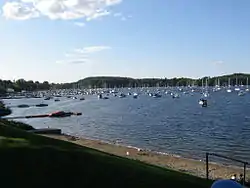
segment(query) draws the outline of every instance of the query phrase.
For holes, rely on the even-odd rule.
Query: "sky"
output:
[[[250,0],[245,0],[0,0],[0,79],[20,79],[56,82],[71,82],[91,76],[122,76],[138,78],[149,77],[159,78],[186,77],[196,78],[206,76],[213,76],[237,72],[250,73]]]

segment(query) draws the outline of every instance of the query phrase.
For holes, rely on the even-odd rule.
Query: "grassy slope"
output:
[[[18,129],[7,127],[5,123],[0,123],[0,177],[2,185],[8,183],[8,187],[19,187],[23,186],[42,187],[117,187],[166,187],[177,188],[182,187],[201,188],[210,187],[211,183],[199,178],[191,176],[181,173],[149,165],[140,162],[119,157],[104,153],[88,148],[83,147],[70,143],[40,136],[25,132]]]

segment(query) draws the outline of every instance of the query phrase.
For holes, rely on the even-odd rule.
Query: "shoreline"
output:
[[[66,141],[74,143],[83,146],[95,149],[100,151],[119,156],[141,161],[150,164],[170,169],[190,174],[199,177],[206,178],[206,165],[204,161],[200,160],[190,159],[162,152],[157,152],[146,150],[139,148],[131,146],[125,146],[121,144],[117,143],[113,143],[87,138],[71,136],[72,135],[61,134],[63,135],[42,135],[44,136],[52,138]],[[234,166],[228,166],[212,162],[209,162],[209,179],[229,179],[234,173],[238,176],[242,173],[243,175],[243,168],[238,167]],[[246,182],[250,177],[250,170],[246,169]]]

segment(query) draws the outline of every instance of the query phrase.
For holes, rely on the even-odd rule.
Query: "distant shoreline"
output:
[[[235,73],[231,74],[227,74],[218,76],[210,76],[208,75],[200,78],[182,77],[173,77],[169,78],[165,77],[151,78],[153,77],[136,78],[120,76],[99,76],[87,77],[74,82],[62,83],[49,83],[48,81],[40,82],[31,80],[27,81],[23,79],[13,80],[15,81],[6,80],[2,80],[2,84],[0,81],[0,97],[2,93],[3,94],[15,92],[27,92],[44,91],[62,89],[85,89],[108,88],[123,88],[130,87],[128,88],[145,87],[163,87],[190,86],[201,86],[206,83],[207,86],[222,86],[249,85],[248,80],[250,74],[242,73]]]
[[[155,165],[183,172],[200,177],[205,178],[206,176],[206,167],[205,162],[173,155],[165,153],[158,152],[154,152],[146,150],[131,146],[126,146],[119,144],[114,144],[102,141],[85,138],[74,137],[69,135],[43,135],[45,136],[61,140],[67,141],[83,146],[88,147],[102,151],[108,153],[123,157],[125,157]],[[239,167],[233,166],[228,166],[216,163],[210,162],[209,165],[209,175],[210,179],[229,179],[233,174],[237,174],[239,177],[239,174],[243,173],[243,169]],[[250,179],[250,170],[246,170],[246,180]]]

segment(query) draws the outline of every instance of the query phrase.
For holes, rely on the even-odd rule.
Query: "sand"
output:
[[[118,144],[113,144],[100,141],[82,138],[77,138],[67,135],[43,135],[45,136],[66,141],[74,143],[79,145],[84,146],[102,151],[108,153],[141,161],[151,164],[183,172],[197,176],[205,178],[206,176],[206,167],[205,162],[173,156],[173,155],[162,154],[135,148],[123,146]],[[212,163],[214,164],[209,163],[209,178],[212,179],[222,179],[220,178],[226,179],[230,178],[233,174],[237,174],[237,176],[242,173],[243,175],[243,169],[241,168],[221,165]],[[250,179],[250,172],[248,169],[246,172],[246,180]]]

